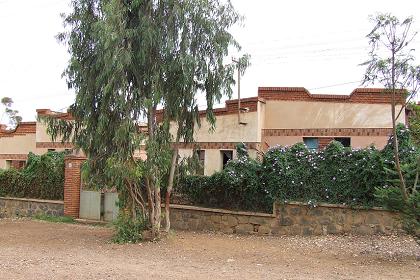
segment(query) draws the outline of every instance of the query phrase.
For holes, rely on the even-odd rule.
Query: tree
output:
[[[420,66],[414,64],[413,49],[410,48],[410,43],[416,35],[411,29],[413,18],[409,17],[402,21],[395,17],[389,14],[380,14],[372,18],[374,25],[373,30],[367,35],[371,48],[368,61],[362,64],[367,66],[366,72],[362,83],[367,84],[381,83],[385,88],[385,93],[391,94],[391,108],[393,135],[392,138],[395,167],[399,177],[401,192],[405,201],[408,201],[408,196],[406,183],[401,168],[396,127],[397,120],[404,110],[407,105],[418,93],[420,81]],[[397,100],[401,94],[405,94],[406,102],[399,110],[396,108]]]
[[[7,115],[7,116],[9,120],[9,127],[13,129],[22,121],[22,117],[18,115],[19,111],[17,110],[12,109],[13,102],[12,98],[8,97],[3,97],[0,102],[4,107],[4,111],[2,115],[2,117],[0,121],[3,119],[4,114]]]
[[[227,30],[241,19],[229,1],[213,0],[204,1],[186,0],[101,0],[72,0],[73,11],[63,19],[68,31],[57,36],[59,40],[67,44],[71,58],[65,73],[69,88],[76,90],[76,101],[69,109],[75,121],[70,122],[49,118],[48,129],[54,139],[59,134],[63,141],[71,141],[85,152],[88,158],[87,164],[90,176],[99,183],[116,185],[124,199],[132,210],[132,219],[136,218],[137,208],[147,217],[154,237],[158,237],[161,225],[161,189],[166,188],[166,202],[168,207],[178,156],[179,142],[193,142],[194,127],[201,125],[197,103],[198,93],[204,93],[207,103],[207,120],[214,126],[213,104],[221,99],[223,95],[231,96],[235,65],[223,63],[231,47],[241,48]],[[143,147],[147,151],[147,160],[139,161],[134,158],[134,152]],[[166,230],[169,230],[169,208],[166,209]],[[146,122],[147,131],[141,129],[142,120]],[[165,109],[158,112],[158,107]]]

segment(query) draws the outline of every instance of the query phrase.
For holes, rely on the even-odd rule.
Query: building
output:
[[[235,145],[241,141],[246,144],[252,157],[264,152],[270,147],[278,145],[292,145],[299,142],[304,142],[310,149],[319,149],[324,147],[332,140],[340,141],[344,146],[350,146],[354,148],[362,148],[373,144],[378,148],[383,148],[392,132],[391,107],[391,96],[382,89],[356,89],[349,95],[322,95],[312,94],[303,87],[259,87],[257,97],[245,98],[240,100],[240,111],[238,99],[226,101],[225,107],[214,109],[216,117],[216,127],[214,133],[209,133],[210,125],[204,120],[206,112],[200,112],[202,118],[201,127],[196,129],[195,134],[196,143],[182,143],[180,147],[180,157],[191,156],[195,150],[204,164],[204,174],[209,175],[222,169],[228,160],[236,157]],[[37,123],[21,123],[14,132],[0,132],[0,168],[17,165],[16,161],[24,161],[29,151],[39,154],[51,149],[61,150],[72,147],[68,144],[52,142],[46,132],[44,124]],[[55,113],[49,110],[37,110],[38,115],[53,115],[60,118],[69,118],[68,114],[62,113]],[[398,105],[396,109],[397,114],[406,100],[401,92],[397,99]],[[405,111],[399,117],[397,122],[406,123]]]
[[[37,122],[21,122],[13,131],[6,130],[6,126],[0,126],[0,169],[6,169],[11,167],[18,168],[22,168],[25,164],[29,152],[32,152],[36,154],[43,154],[49,151],[63,151],[67,149],[71,149],[72,145],[68,143],[53,142],[47,132],[46,126],[40,122],[36,121]],[[66,119],[70,119],[69,114],[53,112],[47,109],[37,109],[37,116],[48,115],[53,115],[59,118]]]

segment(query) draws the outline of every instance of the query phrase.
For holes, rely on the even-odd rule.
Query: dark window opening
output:
[[[315,137],[303,137],[304,144],[306,145],[308,149],[313,150],[317,150],[319,147],[319,139]]]
[[[225,167],[228,162],[229,161],[233,159],[233,151],[231,150],[223,150],[221,151],[222,159],[222,169],[226,168]]]
[[[351,138],[349,137],[335,137],[334,140],[339,142],[345,147],[350,147],[351,145]]]
[[[55,149],[48,149],[48,152],[55,152],[57,150]]]

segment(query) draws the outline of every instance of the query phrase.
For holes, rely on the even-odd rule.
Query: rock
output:
[[[271,233],[271,231],[270,227],[263,225],[259,227],[258,230],[258,234],[261,235],[267,235]]]

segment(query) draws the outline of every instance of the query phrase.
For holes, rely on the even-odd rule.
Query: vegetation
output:
[[[49,152],[43,155],[36,155],[32,153],[29,153],[26,166],[21,170],[12,169],[0,170],[0,196],[7,196],[44,199],[59,200],[63,200],[64,190],[64,153],[58,152]]]
[[[4,108],[4,111],[0,119],[0,124],[3,120],[4,115],[8,116],[9,122],[9,128],[13,129],[22,121],[22,117],[20,116],[19,115],[19,111],[11,108],[14,102],[13,102],[12,98],[8,97],[3,97],[0,101]]]
[[[403,113],[406,106],[417,94],[420,86],[420,65],[414,65],[413,48],[409,45],[417,34],[410,29],[414,18],[410,17],[401,21],[397,18],[389,14],[380,14],[372,18],[374,25],[373,30],[367,35],[371,48],[369,55],[369,60],[363,64],[367,66],[366,72],[364,78],[364,84],[370,84],[381,83],[385,88],[385,92],[391,95],[391,110],[393,130],[392,144],[394,157],[393,161],[400,180],[399,186],[405,202],[408,202],[410,193],[407,189],[407,185],[402,172],[396,125],[399,117]],[[398,96],[400,93],[406,93],[406,102],[401,108],[397,108]]]
[[[197,103],[198,93],[203,94],[207,102],[207,120],[214,126],[213,104],[219,101],[223,95],[231,96],[235,64],[225,64],[224,59],[232,48],[239,49],[239,45],[227,30],[242,19],[229,1],[213,0],[206,1],[152,0],[128,1],[106,0],[74,0],[72,4],[72,12],[63,19],[68,31],[61,34],[57,38],[67,45],[71,58],[65,73],[69,87],[76,91],[76,100],[69,110],[75,120],[71,122],[49,118],[48,130],[53,137],[63,136],[62,141],[71,141],[87,155],[90,177],[103,185],[115,185],[127,207],[131,207],[130,216],[134,223],[140,210],[145,217],[154,237],[158,237],[161,227],[161,191],[165,187],[166,217],[165,230],[169,230],[169,202],[178,161],[178,143],[192,141],[194,129],[200,122]],[[145,161],[135,161],[134,152],[144,144],[148,157]],[[248,60],[246,55],[241,60],[241,73]],[[175,124],[175,131],[169,131],[170,123]],[[165,110],[158,113],[157,106],[163,106]],[[120,178],[116,180],[110,174],[120,174]],[[148,132],[140,126],[144,120]]]
[[[394,188],[400,185],[393,161],[393,142],[391,138],[385,148],[381,151],[373,147],[357,150],[343,147],[341,143],[333,141],[323,150],[315,151],[307,149],[302,142],[289,147],[273,147],[264,155],[261,162],[242,155],[238,159],[230,161],[224,170],[208,177],[204,176],[187,176],[180,190],[194,203],[212,207],[218,207],[257,211],[271,211],[272,202],[300,201],[315,205],[322,202],[368,207],[375,205],[387,207],[393,203],[386,201],[387,197],[384,192],[393,192]],[[406,182],[414,185],[417,159],[419,155],[419,151],[412,143],[409,130],[400,124],[397,128],[403,171]],[[415,209],[418,209],[416,198],[410,198]]]
[[[127,243],[136,243],[142,240],[143,236],[142,237],[142,233],[146,228],[146,223],[144,219],[138,218],[134,221],[131,216],[123,212],[120,212],[118,219],[114,223],[116,230],[116,232],[113,238],[113,242],[120,244]]]

